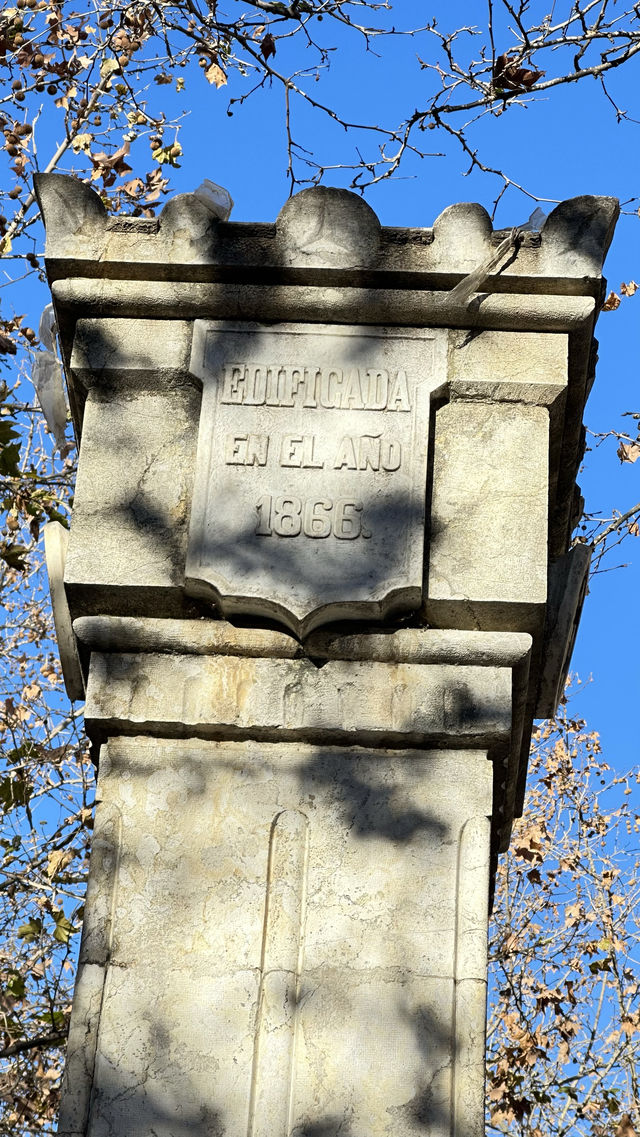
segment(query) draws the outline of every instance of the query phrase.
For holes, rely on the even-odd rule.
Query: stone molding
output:
[[[76,619],[74,633],[90,664],[85,712],[86,729],[97,744],[114,733],[225,739],[299,740],[350,746],[356,737],[375,747],[390,745],[468,745],[487,747],[496,769],[492,848],[507,848],[514,815],[520,813],[528,753],[529,677],[533,640],[527,633],[487,632],[403,628],[391,633],[369,631],[354,635],[316,631],[302,645],[290,635],[267,629],[239,629],[224,621],[150,619],[100,616]]]

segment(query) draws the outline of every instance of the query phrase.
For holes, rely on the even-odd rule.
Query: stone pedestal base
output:
[[[402,750],[116,737],[102,748],[91,882],[61,1121],[64,1137],[252,1137],[422,1134],[471,1137],[483,1133],[482,1105],[491,766],[483,750]]]
[[[85,618],[74,624],[84,657],[89,653],[86,723],[101,752],[94,845],[61,1115],[61,1137],[402,1137],[413,1133],[437,1137],[482,1137],[487,918],[490,866],[504,821],[492,805],[518,767],[522,692],[532,642],[529,635],[403,630],[390,635],[316,635],[302,648],[291,637],[267,630],[242,631],[220,622]]]

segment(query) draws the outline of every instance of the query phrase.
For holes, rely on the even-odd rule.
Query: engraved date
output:
[[[342,497],[334,501],[329,499],[303,499],[293,495],[284,496],[263,495],[256,504],[257,520],[255,534],[259,536],[295,537],[302,536],[315,539],[324,539],[332,535],[339,540],[354,540],[361,537],[367,539],[372,536],[363,523],[363,502]]]

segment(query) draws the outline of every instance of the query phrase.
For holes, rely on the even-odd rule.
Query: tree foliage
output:
[[[73,173],[95,187],[110,210],[151,217],[161,206],[183,157],[182,129],[187,108],[215,103],[229,117],[247,115],[263,96],[278,108],[290,190],[327,178],[363,191],[449,148],[458,148],[465,166],[491,176],[497,203],[507,189],[519,188],[509,170],[484,159],[476,131],[566,87],[596,82],[614,123],[628,118],[616,95],[616,73],[640,52],[640,9],[626,0],[493,0],[472,7],[474,24],[460,24],[460,6],[445,0],[428,5],[362,0],[250,0],[111,3],[106,0],[17,0],[0,13],[0,450],[0,588],[4,608],[0,682],[0,859],[0,1133],[17,1137],[52,1132],[69,1013],[92,815],[92,768],[76,712],[63,695],[41,562],[40,528],[50,518],[68,523],[75,467],[73,440],[54,440],[44,426],[29,376],[43,346],[15,296],[32,296],[32,282],[43,281],[42,230],[30,181],[37,170]],[[490,1125],[537,1136],[553,1129],[601,1135],[609,1122],[638,1107],[630,1061],[636,1048],[638,1007],[634,986],[636,866],[624,843],[636,822],[626,795],[627,784],[606,770],[593,736],[564,712],[534,739],[532,789],[513,855],[500,868],[492,954],[498,982],[490,1030]],[[368,121],[334,78],[337,60],[357,60],[361,84],[378,81],[376,67],[388,57],[403,77],[404,110],[395,98],[384,121]],[[639,535],[640,506],[584,523],[577,539],[593,541],[600,554],[627,535]],[[620,460],[631,465],[640,453],[640,416],[633,412],[630,432],[605,431],[594,442],[616,445]],[[636,286],[630,281],[607,299],[608,310],[631,301]],[[334,129],[318,138],[317,124],[325,122]]]
[[[455,139],[471,164],[488,169],[470,139],[477,119],[502,115],[563,85],[597,81],[617,120],[629,117],[608,85],[614,73],[640,52],[640,16],[637,5],[618,0],[489,0],[473,24],[459,25],[454,4],[438,0],[425,13],[421,7],[366,0],[254,0],[250,3],[191,0],[125,3],[18,0],[0,16],[0,64],[7,93],[0,100],[5,155],[11,162],[13,185],[4,188],[4,249],[29,226],[33,202],[30,180],[35,169],[72,168],[97,185],[113,207],[142,212],[152,209],[168,186],[167,176],[180,159],[180,112],[167,116],[167,87],[180,94],[200,80],[217,90],[232,116],[261,88],[277,86],[282,92],[281,109],[292,186],[318,180],[333,164],[310,148],[313,126],[301,140],[297,131],[318,116],[353,134],[353,157],[340,168],[350,170],[353,187],[362,189],[394,174],[408,155],[428,156],[438,133]],[[364,64],[386,50],[391,38],[408,42],[404,77],[410,109],[396,122],[359,121],[352,114],[344,94],[338,101],[329,79],[335,52],[362,53]],[[39,136],[49,139],[52,115],[59,141],[49,154],[38,147]],[[402,22],[417,12],[428,17],[421,27]],[[508,172],[492,169],[505,189],[510,183]]]
[[[65,518],[72,464],[53,461],[40,416],[5,397],[5,407],[15,412],[0,419],[0,428],[10,423],[21,444],[19,457],[12,453],[5,463],[3,495],[5,537],[0,573],[3,606],[2,651],[0,657],[0,1054],[5,1059],[0,1069],[0,1134],[18,1135],[48,1132],[55,1114],[73,984],[75,949],[81,920],[92,812],[93,777],[86,746],[78,731],[79,710],[72,710],[62,690],[60,669],[52,630],[47,588],[37,543],[39,520],[53,514]]]
[[[640,1100],[640,812],[636,804],[640,770],[615,774],[602,755],[598,735],[587,729],[565,700],[556,718],[537,727],[533,738],[526,814],[515,826],[510,853],[501,860],[498,872],[490,949],[492,992],[488,1032],[488,1101],[489,1131],[539,1137],[552,1133],[560,1137],[602,1137],[614,1131],[626,1115],[637,1117]]]

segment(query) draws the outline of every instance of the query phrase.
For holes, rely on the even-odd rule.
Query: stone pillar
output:
[[[156,221],[109,218],[93,191],[66,177],[43,174],[36,185],[47,229],[47,261],[80,449],[77,491],[62,583],[63,542],[49,536],[56,615],[70,691],[86,688],[86,723],[100,767],[94,844],[59,1130],[64,1137],[482,1137],[487,915],[495,861],[521,808],[532,717],[553,711],[568,663],[589,559],[584,546],[568,550],[579,507],[575,477],[582,451],[581,414],[593,375],[593,324],[603,290],[601,268],[618,209],[612,200],[584,197],[560,204],[539,233],[525,233],[492,264],[503,240],[479,205],[453,205],[428,229],[383,228],[365,202],[344,191],[313,188],[288,201],[274,225],[221,222],[195,195],[174,198]],[[453,288],[486,262],[480,293]]]

